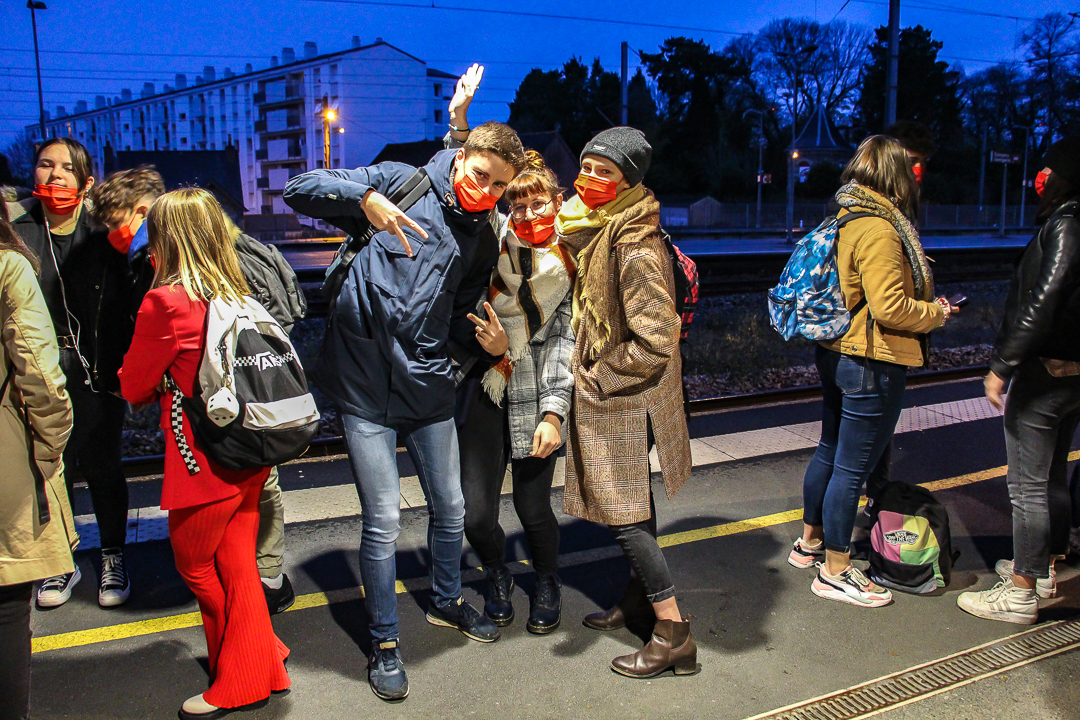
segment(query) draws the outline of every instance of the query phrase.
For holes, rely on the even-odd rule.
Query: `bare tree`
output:
[[[9,171],[14,179],[29,183],[32,175],[35,149],[35,143],[30,134],[24,131],[18,134],[14,140],[7,145],[3,152],[4,156],[7,158]]]
[[[1053,139],[1055,131],[1071,124],[1077,117],[1078,84],[1076,80],[1076,59],[1080,51],[1080,41],[1074,19],[1060,13],[1050,13],[1038,19],[1022,34],[1021,41],[1027,52],[1027,63],[1031,69],[1029,78],[1030,88],[1029,92],[1036,111],[1036,116],[1046,130],[1041,144],[1045,148]]]

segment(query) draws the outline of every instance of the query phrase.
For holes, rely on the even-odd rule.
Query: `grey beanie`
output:
[[[623,173],[627,182],[633,187],[641,182],[650,165],[652,148],[641,131],[631,127],[615,127],[601,132],[587,143],[580,156],[579,161],[583,160],[586,155],[596,155],[612,161]]]

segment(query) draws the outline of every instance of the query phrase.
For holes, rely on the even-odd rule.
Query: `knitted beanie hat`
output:
[[[1050,146],[1044,156],[1044,166],[1049,168],[1055,173],[1067,181],[1075,188],[1080,189],[1080,134],[1072,134],[1062,139]]]
[[[631,127],[615,127],[601,132],[588,142],[581,153],[579,160],[583,160],[586,155],[596,155],[612,161],[622,172],[631,187],[635,186],[641,182],[650,165],[652,148],[641,131]]]

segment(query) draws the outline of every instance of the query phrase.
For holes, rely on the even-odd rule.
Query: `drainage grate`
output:
[[[855,720],[868,717],[1056,654],[1080,647],[1080,618],[1049,624],[1017,635],[980,646],[845,690],[756,716],[749,720]]]

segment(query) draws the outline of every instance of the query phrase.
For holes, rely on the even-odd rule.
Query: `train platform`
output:
[[[1031,628],[973,618],[955,607],[958,593],[994,584],[993,563],[1011,555],[1011,515],[1004,479],[1006,462],[1000,415],[982,399],[977,379],[909,389],[894,446],[893,478],[929,486],[949,510],[954,547],[961,552],[949,587],[930,596],[897,595],[893,605],[873,611],[820,599],[810,593],[811,571],[796,570],[785,562],[791,542],[801,531],[801,479],[816,442],[819,401],[791,402],[695,416],[691,422],[694,473],[684,489],[670,502],[656,483],[658,520],[682,611],[691,615],[703,671],[695,677],[631,681],[608,670],[611,658],[640,648],[642,640],[625,630],[601,634],[580,625],[581,616],[617,601],[628,567],[605,528],[561,515],[561,488],[551,494],[562,530],[563,624],[551,636],[531,636],[523,626],[533,579],[513,507],[505,493],[502,512],[515,574],[518,617],[495,644],[481,646],[455,631],[426,624],[426,514],[408,457],[401,452],[403,526],[398,555],[402,648],[412,692],[404,703],[384,704],[366,686],[367,635],[358,576],[359,506],[342,458],[302,460],[282,468],[287,527],[286,569],[298,593],[295,607],[272,620],[281,639],[291,648],[292,692],[237,718],[352,718],[358,716],[468,718],[855,718],[874,710],[872,697],[893,697],[885,718],[1076,718],[1080,700],[1080,622],[1080,559],[1059,563],[1059,596],[1042,604],[1039,624]],[[130,603],[108,611],[97,606],[93,518],[78,518],[86,544],[76,555],[86,577],[65,607],[34,613],[33,717],[45,718],[169,718],[184,699],[206,688],[205,647],[194,600],[175,570],[157,497],[161,481],[152,477],[131,483],[133,505],[127,554],[133,589]],[[481,604],[478,560],[465,546],[465,597]],[[75,512],[86,513],[89,504],[79,495]]]

